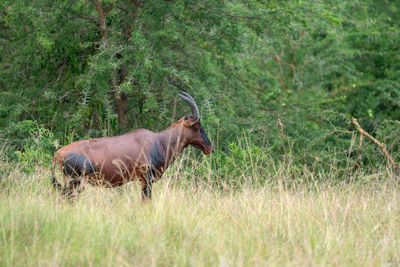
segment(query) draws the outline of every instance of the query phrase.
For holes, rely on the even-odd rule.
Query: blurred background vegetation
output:
[[[61,146],[80,139],[117,135],[136,128],[146,128],[159,132],[189,112],[189,107],[175,96],[181,90],[189,92],[199,105],[203,125],[217,149],[210,166],[216,171],[217,179],[228,179],[224,174],[242,174],[254,160],[266,168],[259,171],[267,175],[271,161],[290,160],[296,175],[307,171],[326,172],[348,170],[361,155],[360,168],[367,173],[388,166],[379,149],[366,141],[360,146],[358,134],[350,122],[355,116],[365,130],[385,144],[395,160],[399,161],[400,97],[400,1],[353,0],[307,1],[296,0],[236,1],[140,0],[52,1],[2,0],[0,6],[0,160],[9,162],[20,161],[30,170],[35,164],[50,165],[53,152]],[[198,151],[194,153],[198,160],[205,160]]]

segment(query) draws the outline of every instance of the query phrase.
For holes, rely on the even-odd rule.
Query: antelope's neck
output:
[[[180,127],[171,127],[159,133],[157,139],[164,152],[164,157],[165,167],[168,167],[176,158],[188,144],[183,131]]]

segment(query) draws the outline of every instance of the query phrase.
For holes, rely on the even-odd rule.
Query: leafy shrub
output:
[[[14,123],[13,122],[6,128],[0,132],[1,136],[7,147],[6,152],[7,156],[11,159],[19,161],[27,170],[31,170],[36,164],[47,165],[51,162],[51,155],[57,145],[54,139],[53,133],[49,130],[39,125],[35,121],[29,120],[26,120]]]

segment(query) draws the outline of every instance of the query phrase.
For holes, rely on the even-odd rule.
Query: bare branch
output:
[[[363,135],[369,139],[379,147],[390,163],[394,169],[397,174],[400,174],[400,170],[398,164],[396,163],[388,152],[384,144],[380,142],[363,129],[361,127],[358,122],[356,118],[352,118],[352,123],[360,134]]]

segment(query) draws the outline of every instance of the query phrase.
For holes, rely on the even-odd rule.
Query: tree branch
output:
[[[114,4],[113,3],[111,4],[110,5],[104,12],[104,16],[108,16],[106,15],[114,8]]]
[[[96,24],[97,24],[99,23],[97,19],[95,17],[83,15],[77,15],[77,17],[83,19],[88,20]]]
[[[388,152],[384,144],[380,142],[363,129],[361,127],[358,122],[356,118],[352,118],[352,123],[360,134],[363,135],[369,139],[378,146],[386,157],[394,169],[396,173],[396,174],[400,174],[400,170],[398,164],[396,163]]]

